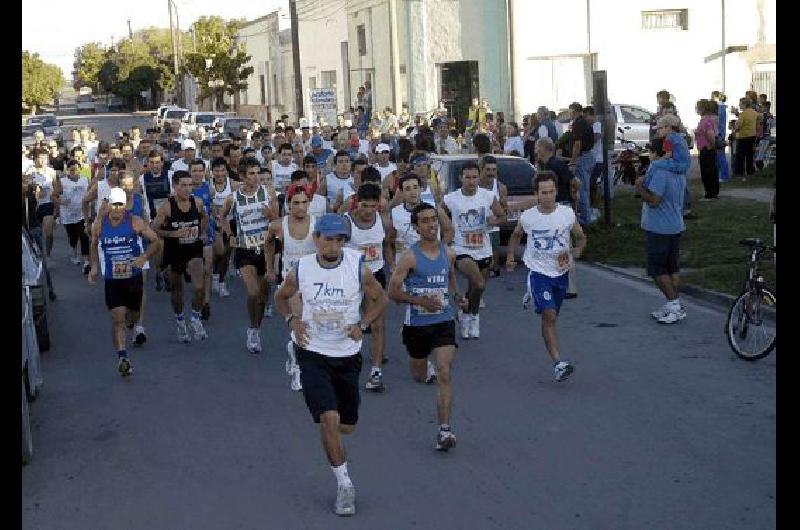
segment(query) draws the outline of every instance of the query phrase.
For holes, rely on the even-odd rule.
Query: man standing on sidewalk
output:
[[[320,423],[322,444],[338,484],[335,514],[355,515],[355,489],[348,474],[345,452],[341,434],[353,433],[357,422],[360,399],[358,385],[362,362],[360,351],[364,331],[382,314],[388,302],[386,295],[359,252],[344,247],[350,236],[350,227],[345,219],[337,214],[327,214],[316,220],[313,236],[318,252],[301,257],[296,266],[289,271],[275,296],[276,306],[291,328],[306,403],[315,423]],[[290,299],[299,292],[302,300],[302,314],[296,314],[291,310]],[[363,297],[368,301],[362,316],[360,309]]]
[[[646,231],[647,271],[667,299],[667,304],[650,314],[660,323],[671,324],[684,319],[687,315],[680,303],[678,290],[679,286],[679,247],[681,234],[685,229],[682,210],[686,182],[685,178],[677,178],[667,170],[656,164],[651,164],[646,177],[639,177],[635,183],[636,192],[641,195],[642,201],[641,227]],[[656,137],[650,144],[650,160],[658,160],[664,156],[663,141]]]
[[[581,180],[581,186],[578,211],[579,221],[582,226],[588,225],[591,221],[590,186],[590,180],[595,164],[595,157],[592,150],[594,143],[594,133],[591,125],[584,116],[582,106],[575,101],[569,107],[572,120],[572,135],[573,141],[572,152],[569,166],[574,169],[575,175]]]

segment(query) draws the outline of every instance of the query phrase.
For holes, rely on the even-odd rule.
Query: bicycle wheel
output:
[[[753,361],[766,357],[776,346],[776,320],[775,316],[776,304],[776,296],[768,289],[762,288],[757,291],[746,291],[739,295],[730,309],[726,325],[726,334],[730,345],[736,355],[744,360]]]

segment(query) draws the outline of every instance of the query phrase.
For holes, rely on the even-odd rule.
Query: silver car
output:
[[[63,122],[57,119],[54,114],[42,114],[28,118],[27,122],[27,126],[33,126],[41,128],[44,132],[46,141],[55,141],[59,145],[63,145],[63,135],[61,129]]]

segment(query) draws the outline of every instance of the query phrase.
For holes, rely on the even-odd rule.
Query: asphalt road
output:
[[[78,267],[68,264],[64,231],[58,226],[53,275],[59,300],[49,307],[53,350],[43,355],[44,386],[32,409],[34,461],[22,469],[22,528],[41,530],[71,528],[138,529],[299,529],[376,528],[407,529],[651,528],[744,529],[775,528],[776,460],[776,353],[756,364],[740,361],[730,351],[722,331],[725,313],[688,300],[688,318],[676,326],[659,326],[648,314],[662,302],[653,288],[590,267],[580,267],[579,298],[565,302],[559,324],[562,351],[577,367],[567,383],[554,384],[535,314],[522,311],[523,270],[490,281],[480,340],[461,342],[454,371],[455,401],[452,423],[459,445],[447,454],[435,452],[435,388],[412,382],[399,336],[400,311],[391,306],[384,394],[363,393],[358,431],[346,440],[350,472],[357,489],[357,516],[343,521],[332,514],[336,483],[320,449],[318,430],[283,370],[287,332],[281,317],[265,320],[261,330],[265,353],[256,357],[245,352],[245,307],[241,280],[232,279],[230,299],[213,298],[208,342],[181,346],[177,341],[168,295],[147,285],[146,325],[150,336],[144,348],[132,351],[135,375],[126,381],[118,377],[102,287],[89,288]]]

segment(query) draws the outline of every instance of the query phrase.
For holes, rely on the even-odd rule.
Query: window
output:
[[[650,124],[652,116],[648,111],[637,107],[627,106],[622,105],[620,109],[624,123],[639,123]]]
[[[259,76],[260,86],[260,97],[261,105],[266,105],[266,94],[265,79],[265,75],[261,75]]]
[[[646,30],[659,29],[673,29],[688,30],[688,9],[676,9],[672,10],[642,11],[642,29]]]
[[[330,71],[321,71],[321,84],[320,88],[336,88],[336,70]]]
[[[366,56],[367,54],[366,36],[365,29],[365,25],[357,25],[357,38],[359,54],[361,56]]]
[[[273,99],[272,104],[276,105],[280,105],[278,85],[277,74],[273,74],[272,77],[272,83],[273,89],[272,93],[273,95]]]
[[[316,81],[316,77],[314,76],[308,78],[308,85],[310,89],[315,89],[317,88]]]

